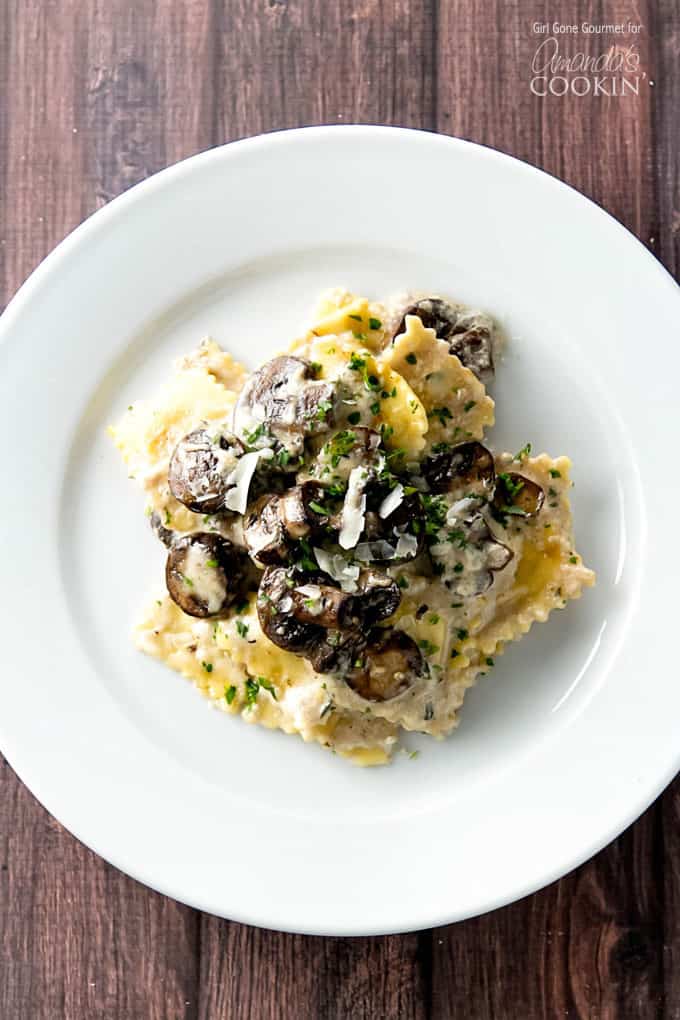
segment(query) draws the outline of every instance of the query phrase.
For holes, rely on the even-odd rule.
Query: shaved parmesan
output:
[[[391,515],[403,501],[404,493],[403,484],[398,483],[388,494],[382,502],[379,508],[379,514],[380,518],[384,519]]]
[[[315,547],[313,551],[317,562],[321,570],[339,583],[342,590],[351,593],[357,591],[357,581],[360,569],[358,564],[351,563],[341,554],[331,554],[320,548]]]
[[[255,451],[244,454],[239,460],[236,467],[227,478],[227,483],[233,486],[225,496],[225,508],[241,514],[245,513],[250,485],[259,460],[266,451]],[[271,454],[270,449],[267,453]]]
[[[342,525],[338,540],[341,547],[347,550],[355,547],[364,528],[366,504],[365,486],[368,472],[362,467],[355,467],[350,473],[342,513]]]
[[[355,556],[363,562],[367,562],[387,560],[395,558],[395,548],[384,540],[377,540],[373,542],[365,542],[358,545],[355,550]]]
[[[396,550],[396,558],[411,558],[417,553],[418,545],[418,540],[414,535],[408,534],[401,534],[398,539]]]

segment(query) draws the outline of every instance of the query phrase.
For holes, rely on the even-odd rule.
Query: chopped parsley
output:
[[[206,560],[206,566],[213,568],[217,568],[219,564],[217,560],[215,559],[210,559]]]
[[[485,660],[486,665],[492,668],[495,664],[493,658],[489,657],[488,656]]]
[[[466,412],[470,411],[476,404],[476,401],[472,400],[469,400],[464,406],[463,410]]]
[[[514,481],[508,473],[500,472],[497,477],[502,483],[510,498],[514,498],[524,487],[524,482],[521,480]]]
[[[464,569],[464,567],[462,563],[458,562],[459,563],[456,563],[453,569],[455,573],[462,573]]]
[[[310,363],[310,367],[315,376],[318,376],[321,372],[323,368],[322,364],[318,362],[314,361]]]
[[[278,452],[277,457],[278,464],[283,467],[286,467],[290,459],[290,455],[289,451],[284,448]]]
[[[357,314],[350,314],[352,313],[348,314],[348,318],[349,318],[356,321],[361,322],[363,321],[362,316]]]
[[[319,503],[315,501],[310,501],[309,506],[314,512],[322,516],[329,516],[329,511]]]
[[[398,586],[402,589],[406,589],[410,586],[408,580],[404,575],[400,575],[397,581]]]
[[[349,364],[349,368],[355,371],[359,371],[365,368],[366,364],[366,360],[360,357],[353,351],[350,356],[350,360]]]
[[[406,355],[405,359],[408,364],[415,365],[417,362],[417,357],[414,352],[410,352],[410,353]]]
[[[356,411],[349,414],[347,420],[352,425],[358,425],[361,417],[360,412]]]
[[[245,639],[247,636],[249,628],[249,625],[240,620],[236,620],[236,628],[237,632],[240,637]]]
[[[433,625],[436,625],[440,620],[440,616],[437,614],[431,614],[429,618],[428,617],[428,622]]]
[[[459,640],[464,640],[468,638],[468,630],[464,628],[459,628],[456,633]]]
[[[237,691],[235,686],[233,684],[225,688],[225,698],[228,705],[231,705],[236,695]]]
[[[444,426],[446,421],[452,419],[452,415],[450,409],[445,406],[433,408],[429,413],[429,417],[435,417],[439,419],[441,425]]]
[[[561,473],[559,470],[555,469],[550,469],[549,472],[552,478],[559,478],[561,477]]]
[[[337,468],[341,458],[347,456],[355,446],[357,441],[356,434],[350,430],[343,430],[335,435],[326,445],[325,450],[330,458],[332,467]]]
[[[369,317],[369,326],[371,330],[376,330],[381,329],[382,325],[382,321],[374,317]]]
[[[204,660],[201,664],[203,668],[207,673],[211,673],[213,670],[213,664],[205,661]]]
[[[439,647],[426,639],[422,639],[417,643],[426,656],[434,655],[439,649]]]
[[[578,557],[574,555],[573,555],[569,557],[569,562],[573,564],[579,563],[578,562]]]
[[[328,413],[332,408],[332,402],[329,400],[323,400],[319,402],[318,408],[316,414],[316,418],[320,420],[324,420]]]
[[[180,574],[181,580],[182,578],[183,583],[189,587],[194,587],[193,582],[189,577],[184,574]]]
[[[373,415],[377,415],[380,411],[380,403],[381,402],[377,401],[370,405],[370,410]]]
[[[525,459],[530,455],[532,447],[530,441],[514,456],[514,460],[522,462]]]
[[[245,431],[244,433],[247,444],[252,445],[256,443],[259,438],[265,433],[265,427],[264,423],[260,423],[256,428],[250,431]]]

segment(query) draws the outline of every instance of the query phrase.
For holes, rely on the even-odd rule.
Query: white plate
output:
[[[4,611],[1,620],[0,737],[4,753],[34,794],[73,833],[115,865],[158,890],[209,912],[268,927],[331,934],[391,932],[434,925],[486,911],[534,890],[572,868],[612,839],[648,805],[678,769],[680,697],[675,668],[677,472],[676,468],[679,289],[652,256],[615,221],[568,187],[513,159],[462,141],[396,129],[336,126],[263,136],[202,154],[153,177],[107,206],[72,234],[34,273],[2,317],[0,430],[5,494],[2,513]],[[408,287],[441,291],[495,313],[512,339],[498,374],[496,447],[567,453],[574,459],[576,532],[583,557],[598,573],[598,586],[508,651],[468,697],[459,731],[444,743],[414,737],[421,754],[383,769],[360,770],[318,748],[217,713],[182,678],[134,651],[128,636],[139,603],[160,574],[161,555],[142,514],[142,499],[104,433],[105,425],[164,378],[172,358],[209,332],[252,366],[297,332],[318,290],[341,284],[376,297]]]

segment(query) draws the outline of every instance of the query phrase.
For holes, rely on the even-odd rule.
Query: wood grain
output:
[[[3,177],[0,204],[2,231],[2,291],[5,302],[32,268],[74,226],[104,202],[162,166],[209,144],[211,113],[205,79],[192,73],[192,62],[210,42],[203,4],[97,4],[19,0],[3,5],[2,68],[11,71],[12,86],[4,95],[1,135]],[[74,840],[38,805],[4,765],[0,806],[0,1017],[8,1020],[146,1018],[162,1020],[196,1016],[200,919],[196,913],[131,881]]]
[[[377,122],[440,130],[499,147],[564,178],[620,218],[676,273],[680,270],[680,10],[675,0],[571,0],[558,6],[544,0],[210,0],[4,0],[0,6],[0,302],[4,304],[43,255],[87,214],[155,170],[210,145],[263,131],[316,123]],[[9,1020],[195,1018],[200,1020],[378,1018],[528,1020],[563,1017],[585,1020],[680,1020],[680,780],[615,844],[562,881],[506,909],[431,933],[372,939],[319,939],[256,930],[196,913],[141,887],[101,861],[51,819],[3,764],[0,777],[0,1018]],[[578,22],[640,21],[644,31],[636,39],[645,80],[639,96],[536,96],[530,92],[531,62],[539,41],[531,24],[555,20]],[[603,39],[580,36],[562,43],[563,51],[601,52]]]

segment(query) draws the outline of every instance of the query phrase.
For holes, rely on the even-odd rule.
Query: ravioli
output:
[[[495,574],[489,588],[470,597],[457,597],[436,574],[425,550],[406,562],[383,563],[382,570],[400,589],[401,601],[388,624],[411,639],[426,667],[417,682],[396,697],[369,701],[338,672],[316,672],[308,658],[273,643],[262,630],[254,591],[216,619],[190,617],[162,590],[150,598],[134,629],[136,645],[186,677],[221,711],[318,743],[361,765],[384,764],[392,757],[402,731],[418,731],[442,738],[458,725],[466,690],[490,670],[508,643],[517,640],[595,582],[574,546],[569,498],[571,464],[566,457],[533,456],[527,448],[517,457],[503,453],[494,456],[496,477],[522,477],[538,486],[545,497],[539,513],[525,517],[488,505],[483,522],[488,542],[505,548],[507,564]],[[392,335],[408,301],[377,303],[338,288],[321,296],[312,325],[288,347],[291,354],[312,364],[317,379],[332,385],[341,396],[334,411],[337,429],[363,428],[379,436],[384,476],[396,487],[392,471],[414,472],[426,459],[484,439],[485,430],[494,423],[495,404],[481,381],[449,349],[449,344],[415,315],[406,315],[404,333]],[[168,468],[174,448],[182,437],[204,424],[228,426],[248,373],[210,338],[176,364],[172,375],[153,400],[136,402],[109,431],[129,470],[145,492],[146,510],[173,533],[217,532],[241,542],[241,529],[215,515],[197,514],[174,499],[168,483]],[[458,504],[440,505],[420,486],[429,543],[458,532],[446,523]],[[453,538],[451,554],[463,571],[463,556]],[[326,434],[312,443],[312,458]]]

